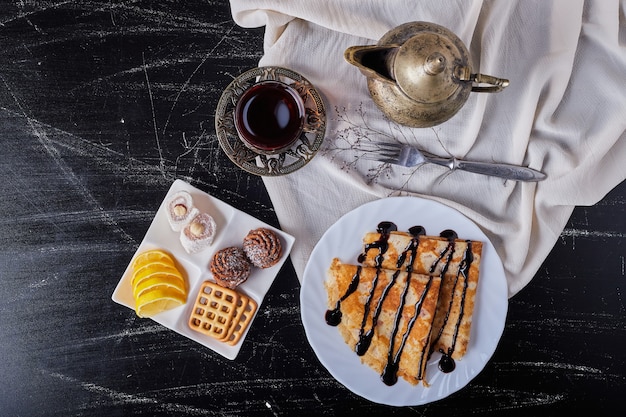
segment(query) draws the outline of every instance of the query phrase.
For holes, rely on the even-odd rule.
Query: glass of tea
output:
[[[303,132],[306,111],[304,102],[296,90],[290,86],[279,81],[267,80],[255,84],[244,92],[237,101],[234,113],[234,123],[239,136],[246,146],[259,153],[266,154],[277,154],[291,147]]]

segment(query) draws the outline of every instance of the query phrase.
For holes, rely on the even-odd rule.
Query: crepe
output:
[[[438,351],[453,359],[460,359],[464,356],[469,342],[482,250],[482,242],[477,241],[458,239],[451,230],[442,236],[413,235],[405,232],[392,231],[380,233],[367,233],[363,240],[363,252],[359,259],[365,267],[378,267],[391,270],[411,270],[415,273],[442,276],[441,290],[434,322],[430,352]]]
[[[429,352],[429,345],[441,281],[440,277],[354,265],[345,264],[335,257],[328,271],[329,275],[325,284],[328,295],[327,323],[337,326],[346,343],[361,356],[361,361],[377,371],[386,384],[393,385],[399,376],[415,386],[420,381],[427,386],[425,371]]]

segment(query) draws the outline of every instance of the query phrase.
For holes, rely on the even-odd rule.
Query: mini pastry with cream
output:
[[[200,213],[195,216],[183,229],[180,234],[180,241],[184,249],[191,254],[199,252],[212,244],[216,231],[216,224],[213,218],[208,213]]]
[[[180,231],[183,227],[185,225],[198,214],[198,210],[193,205],[193,200],[191,194],[184,190],[182,190],[175,193],[169,200],[167,204],[167,215],[170,226],[174,231]]]

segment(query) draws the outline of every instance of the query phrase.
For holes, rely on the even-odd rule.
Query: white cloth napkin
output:
[[[345,213],[369,201],[387,196],[414,195],[439,201],[462,212],[483,230],[495,247],[503,263],[511,297],[531,280],[559,237],[576,205],[593,205],[626,177],[626,0],[489,1],[451,0],[418,1],[406,0],[230,0],[234,21],[242,27],[265,27],[264,54],[258,66],[283,66],[297,71],[313,83],[326,100],[328,121],[325,142],[317,156],[307,166],[287,176],[263,178],[282,228],[297,238],[291,257],[300,280],[313,247],[330,225]],[[427,21],[443,25],[458,35],[468,48],[474,71],[511,80],[510,86],[498,94],[472,93],[463,108],[451,119],[433,128],[406,128],[389,121],[371,100],[363,74],[343,60],[343,53],[348,46],[374,44],[390,29],[409,21]],[[355,158],[353,144],[361,138],[388,134],[404,142],[416,144],[434,153],[476,160],[524,165],[545,172],[549,177],[541,183],[522,183],[458,171],[449,174],[445,168],[427,164],[418,168],[381,167],[373,161]]]

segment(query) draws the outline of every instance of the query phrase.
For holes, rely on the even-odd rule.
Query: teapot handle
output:
[[[489,93],[501,91],[509,85],[509,80],[495,77],[478,73],[479,74],[471,74],[471,82],[478,84],[491,84],[488,86],[472,85],[472,92],[487,92]]]
[[[462,81],[470,81],[473,83],[471,91],[476,92],[489,92],[489,93],[501,91],[509,85],[509,80],[478,73],[472,74],[469,67],[465,66],[466,67],[457,67],[455,70],[455,76]],[[474,85],[476,84],[491,84],[488,86]]]

